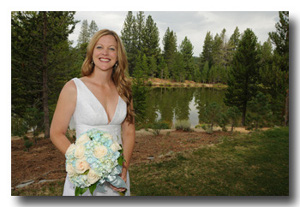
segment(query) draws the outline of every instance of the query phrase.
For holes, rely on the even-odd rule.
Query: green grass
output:
[[[130,171],[131,181],[131,191],[133,195],[142,196],[188,196],[192,195],[207,196],[289,196],[289,128],[277,128],[263,132],[257,132],[247,135],[244,134],[233,137],[225,137],[220,144],[210,147],[209,146],[192,151],[177,154],[174,159],[157,163],[143,164],[132,166]]]
[[[191,196],[195,195],[200,196],[289,196],[289,128],[277,128],[263,132],[255,132],[251,134],[242,134],[235,136],[222,138],[221,143],[213,146],[206,146],[199,149],[176,154],[173,159],[156,163],[133,165],[130,169],[131,191],[132,195],[141,196]],[[63,187],[63,181],[58,181],[37,185],[33,185],[20,189],[12,190],[12,195],[19,196],[58,196],[62,195]]]

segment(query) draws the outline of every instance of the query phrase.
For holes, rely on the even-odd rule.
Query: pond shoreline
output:
[[[220,83],[199,83],[192,81],[186,80],[183,82],[178,82],[170,80],[161,79],[157,78],[150,78],[144,81],[146,82],[144,82],[147,86],[154,87],[193,87],[197,88],[201,87],[210,88],[219,88],[223,89],[227,88],[227,85]]]

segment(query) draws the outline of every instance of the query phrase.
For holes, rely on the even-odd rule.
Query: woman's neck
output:
[[[94,69],[93,73],[89,76],[92,80],[93,82],[103,86],[108,86],[112,84],[113,82],[111,77],[112,73],[112,70],[113,69],[104,71],[100,69],[94,68]]]

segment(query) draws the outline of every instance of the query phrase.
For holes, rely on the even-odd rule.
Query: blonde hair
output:
[[[81,72],[82,76],[87,76],[93,73],[94,68],[94,64],[92,60],[93,52],[95,46],[99,39],[104,36],[108,35],[112,35],[115,39],[117,43],[117,50],[118,52],[117,57],[117,62],[116,67],[113,68],[112,77],[111,77],[114,83],[121,98],[126,102],[127,106],[127,113],[126,120],[133,124],[134,120],[134,111],[131,107],[132,97],[131,83],[126,76],[128,68],[128,63],[126,53],[123,45],[120,38],[113,30],[103,29],[94,34],[89,43],[87,49],[86,57],[83,63],[81,68]]]

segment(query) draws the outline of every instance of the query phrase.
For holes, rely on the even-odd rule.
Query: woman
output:
[[[71,143],[65,135],[71,120],[75,123],[76,135],[77,138],[82,133],[90,129],[95,128],[108,132],[123,145],[125,162],[122,169],[121,177],[127,184],[128,188],[125,195],[130,195],[129,176],[128,169],[134,145],[135,135],[134,117],[132,97],[130,83],[125,76],[125,70],[127,70],[127,60],[124,48],[120,39],[115,32],[106,29],[98,32],[93,36],[87,48],[87,54],[82,66],[82,77],[73,79],[66,83],[61,92],[59,97],[53,118],[50,131],[50,136],[53,143],[64,155]],[[117,188],[105,182],[104,186],[98,186],[92,195],[101,196],[120,195],[119,192],[126,190],[121,188]],[[69,180],[67,175],[64,187],[63,195],[72,197],[75,193],[75,188]],[[88,189],[83,195],[87,196],[91,195]]]

